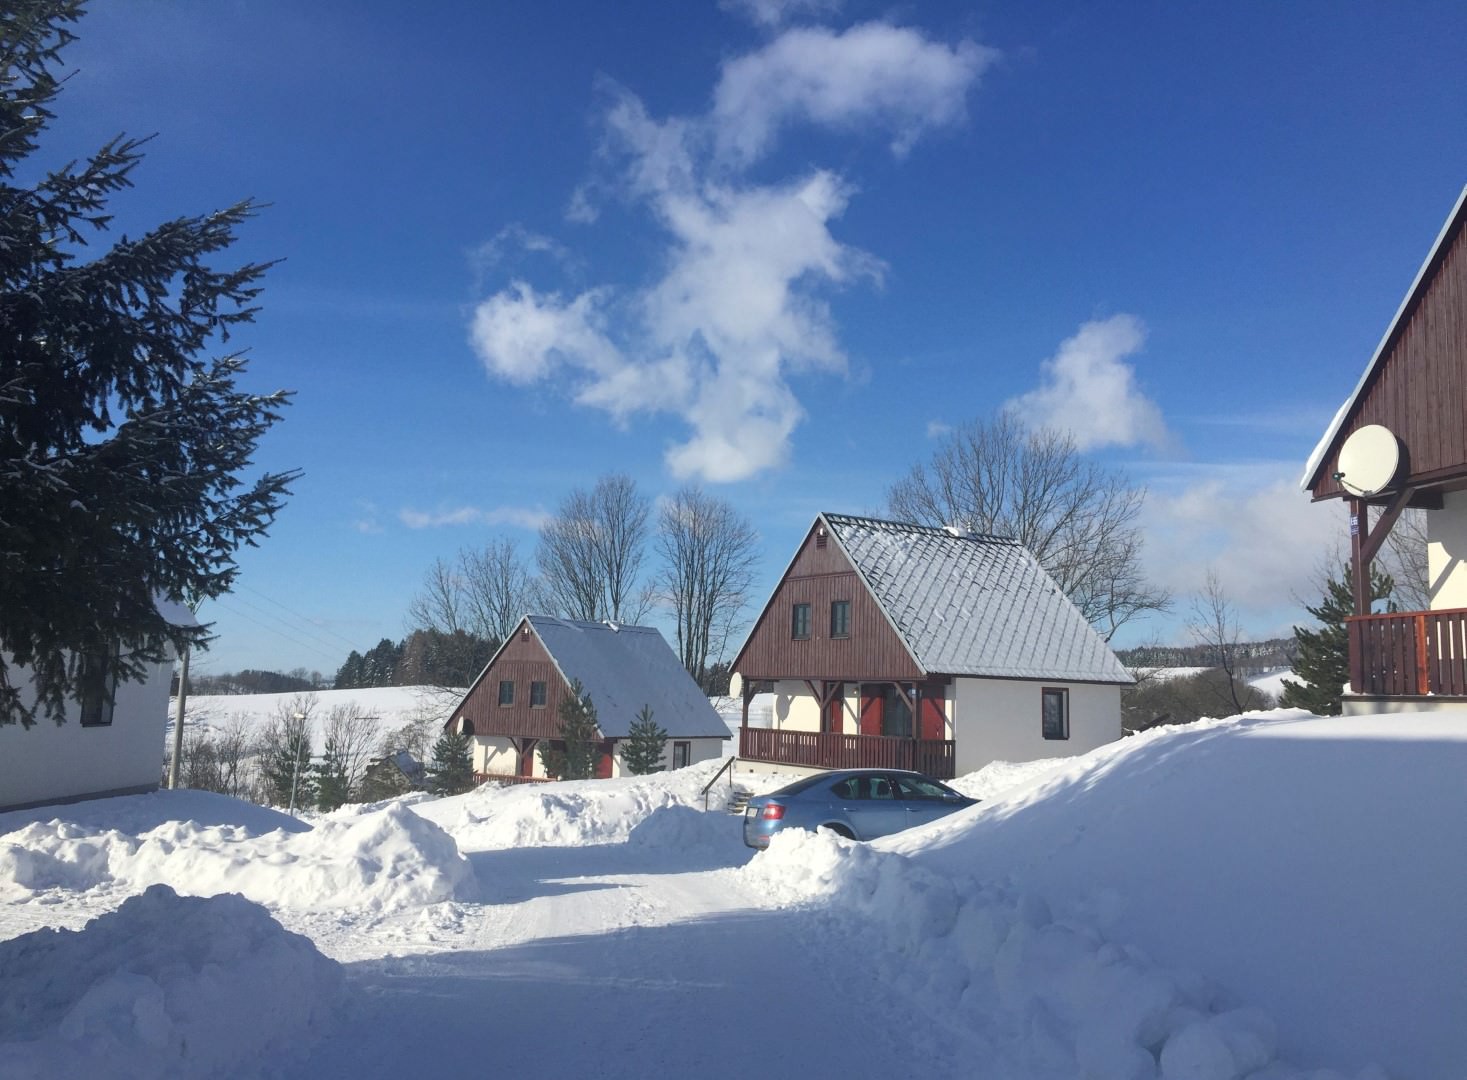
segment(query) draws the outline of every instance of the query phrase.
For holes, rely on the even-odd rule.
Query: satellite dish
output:
[[[1384,425],[1372,424],[1361,427],[1348,437],[1340,450],[1336,478],[1347,492],[1357,496],[1374,496],[1390,485],[1400,467],[1401,449],[1398,438]]]
[[[738,698],[741,694],[743,681],[741,676],[737,671],[730,674],[729,683],[729,696]]]

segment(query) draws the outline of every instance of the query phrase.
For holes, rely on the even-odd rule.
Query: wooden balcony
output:
[[[488,782],[492,782],[504,785],[518,785],[544,783],[549,782],[551,778],[518,775],[475,772],[474,777],[476,785]]]
[[[955,775],[955,749],[952,740],[916,740],[905,737],[860,735],[761,728],[741,728],[739,758],[764,762],[828,769],[861,768],[888,768],[918,771],[938,779],[952,779]]]
[[[1391,697],[1438,695],[1467,695],[1467,609],[1444,610],[1359,616],[1347,618],[1350,665],[1350,682],[1352,693]]]

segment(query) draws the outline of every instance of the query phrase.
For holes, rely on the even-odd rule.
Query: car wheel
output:
[[[818,827],[849,840],[856,840],[853,834],[846,826],[835,824],[823,825]]]

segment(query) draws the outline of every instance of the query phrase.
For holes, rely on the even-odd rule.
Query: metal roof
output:
[[[651,706],[653,720],[673,738],[729,738],[728,728],[657,629],[606,622],[581,622],[530,614],[528,622],[567,681],[578,680],[596,708],[598,726],[605,738],[625,738],[643,705]]]
[[[834,514],[821,515],[921,668],[933,674],[1061,680],[1129,684],[1133,680],[1104,641],[1026,548],[1014,540],[990,536],[958,535],[946,529]]]

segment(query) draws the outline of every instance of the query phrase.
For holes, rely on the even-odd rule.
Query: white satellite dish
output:
[[[1384,425],[1372,424],[1359,428],[1347,438],[1339,453],[1337,478],[1343,488],[1353,495],[1366,497],[1376,495],[1389,486],[1400,466],[1401,448],[1398,438]]]
[[[730,674],[729,685],[729,694],[732,698],[741,696],[743,679],[737,671]]]

